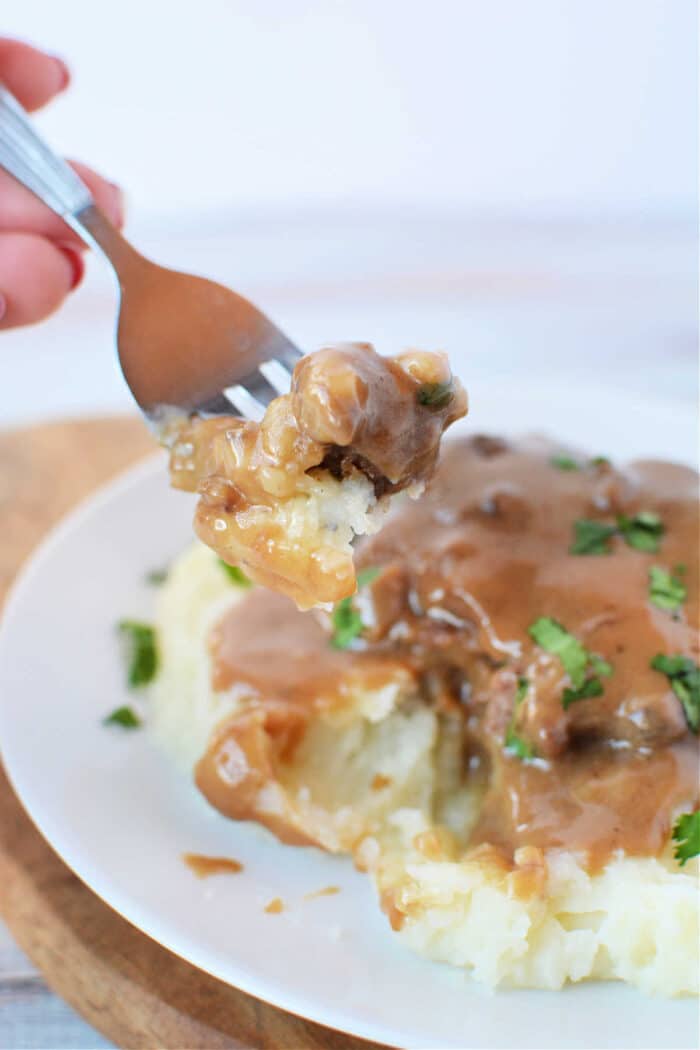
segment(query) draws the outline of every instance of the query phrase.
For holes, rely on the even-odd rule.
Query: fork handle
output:
[[[6,88],[0,85],[0,165],[63,219],[84,239],[84,231],[78,217],[81,211],[94,204],[91,192],[69,165],[52,151],[35,130],[22,106]],[[88,233],[87,239],[92,243]]]
[[[51,149],[37,133],[26,112],[9,90],[0,84],[0,166],[33,193],[68,224],[86,244],[101,251],[119,275],[126,264],[140,258],[136,252],[98,209],[89,189],[70,166]]]

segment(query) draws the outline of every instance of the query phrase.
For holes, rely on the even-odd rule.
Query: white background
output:
[[[197,0],[60,0],[23,0],[3,5],[4,31],[29,39],[68,58],[75,71],[73,90],[42,118],[42,126],[65,152],[88,157],[124,183],[138,211],[170,215],[223,209],[237,211],[324,203],[428,208],[473,213],[692,216],[696,187],[695,0]]]

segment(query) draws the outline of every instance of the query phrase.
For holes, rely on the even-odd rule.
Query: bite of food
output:
[[[378,531],[392,495],[405,490],[412,496],[418,495],[433,472],[443,431],[467,411],[466,395],[443,354],[409,351],[392,358],[381,357],[368,344],[348,344],[311,353],[296,364],[290,392],[272,401],[259,423],[233,418],[193,419],[170,435],[172,485],[200,495],[194,526],[199,537],[227,563],[241,567],[253,580],[290,597],[301,608],[337,602],[356,591],[352,544],[355,537]]]

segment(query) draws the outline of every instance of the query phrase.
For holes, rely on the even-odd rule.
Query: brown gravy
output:
[[[480,818],[470,840],[475,844],[486,842],[502,849],[509,857],[521,846],[532,845],[543,849],[560,848],[585,853],[588,870],[598,870],[618,849],[634,856],[660,854],[669,838],[673,813],[694,799],[698,789],[698,751],[696,742],[690,739],[643,754],[637,751],[611,751],[607,748],[570,753],[544,766],[523,762],[514,756],[500,756],[483,802]]]
[[[310,901],[318,898],[337,895],[341,892],[340,887],[334,885],[330,885],[306,894],[304,898],[305,900]]]
[[[597,738],[642,748],[678,739],[688,731],[683,711],[665,676],[649,667],[654,654],[681,652],[697,661],[700,645],[698,633],[698,477],[691,469],[667,463],[637,463],[624,474],[604,464],[566,472],[551,465],[554,447],[541,444],[511,446],[489,438],[452,443],[427,494],[392,520],[361,550],[359,565],[380,565],[384,570],[371,587],[376,625],[369,636],[370,649],[400,654],[421,672],[434,667],[469,681],[470,706],[486,720],[485,730],[500,733],[511,716],[517,676],[525,676],[531,685],[519,716],[522,730],[543,758],[560,755],[576,742]],[[553,618],[614,667],[612,675],[604,679],[604,695],[562,708],[562,690],[567,683],[560,661],[535,645],[527,630],[541,616]],[[665,528],[657,554],[631,548],[620,535],[611,536],[606,555],[569,554],[576,520],[589,519],[608,523],[641,511],[657,512]],[[650,566],[671,569],[681,563],[687,596],[676,616],[648,601]]]
[[[223,857],[215,857],[192,853],[184,853],[183,861],[197,877],[204,878],[219,874],[237,874],[243,870],[243,865],[235,859]]]
[[[676,812],[698,804],[698,742],[666,677],[649,666],[657,652],[698,658],[698,538],[697,475],[689,469],[665,463],[638,463],[625,472],[580,458],[580,469],[565,471],[552,465],[553,447],[542,443],[511,445],[492,438],[453,442],[423,500],[402,509],[375,539],[363,545],[358,561],[382,570],[367,590],[373,615],[358,649],[335,652],[320,621],[273,594],[256,591],[226,615],[211,637],[215,688],[247,689],[258,700],[247,717],[238,716],[223,724],[197,769],[198,784],[213,804],[235,818],[255,817],[254,795],[274,776],[275,764],[291,756],[311,717],[323,705],[342,705],[348,677],[404,676],[438,709],[464,724],[464,776],[484,779],[483,811],[469,841],[474,848],[489,844],[510,857],[522,846],[579,850],[594,870],[618,850],[634,855],[656,855],[665,847]],[[563,706],[561,695],[570,682],[559,659],[536,645],[527,629],[539,616],[555,618],[589,650],[612,665],[612,674],[602,679],[603,693]],[[570,554],[576,519],[609,522],[644,511],[658,514],[664,530],[656,553],[635,549],[618,533],[609,537],[604,555]],[[681,563],[686,596],[679,610],[664,610],[649,602],[649,568],[656,565],[671,571]],[[512,727],[534,752],[533,760],[521,760],[504,745]],[[233,742],[239,776],[222,775]],[[523,702],[515,704],[519,679],[529,683]],[[481,756],[480,774],[469,769],[469,757]],[[282,818],[276,833],[290,840]]]

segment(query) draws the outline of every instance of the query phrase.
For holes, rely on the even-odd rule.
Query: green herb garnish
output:
[[[628,545],[638,550],[650,553],[657,553],[660,540],[664,532],[664,526],[658,514],[650,511],[642,511],[630,517],[620,514],[617,519],[617,526],[620,533]]]
[[[361,634],[364,626],[361,616],[353,607],[351,597],[347,597],[338,602],[333,609],[332,616],[333,633],[331,637],[331,645],[337,649],[345,649],[349,647],[354,639]]]
[[[700,810],[692,813],[682,814],[675,823],[672,834],[673,839],[677,844],[675,848],[674,855],[682,867],[690,859],[700,854]]]
[[[517,734],[511,724],[508,728],[505,739],[505,748],[518,758],[522,760],[530,760],[536,757],[536,752],[530,743],[522,737]]]
[[[562,695],[562,705],[566,711],[573,702],[602,695],[604,689],[600,677],[609,677],[613,672],[613,666],[597,654],[589,652],[576,637],[571,634],[556,620],[542,616],[529,627],[529,634],[538,645],[546,651],[558,657],[571,682],[570,686],[565,688]]]
[[[253,587],[253,583],[243,572],[238,566],[231,565],[221,559],[217,559],[220,566],[232,582],[238,586],[245,589]]]
[[[135,689],[146,685],[155,677],[158,667],[158,658],[154,628],[146,623],[128,620],[123,620],[118,625],[118,630],[123,640],[126,657],[127,671],[127,683],[130,688]]]
[[[577,701],[594,697],[599,696],[603,694],[603,687],[599,678],[595,675],[586,679],[581,687],[577,689],[565,688],[562,697],[562,705],[565,711],[573,703]]]
[[[145,577],[145,582],[151,586],[160,586],[166,582],[168,575],[168,568],[155,569],[147,573]]]
[[[687,722],[691,730],[696,734],[700,729],[700,667],[689,658],[679,654],[670,655],[658,654],[651,660],[650,667],[664,674],[669,680],[672,688],[682,705]]]
[[[649,570],[649,599],[651,603],[664,610],[675,611],[679,609],[686,597],[686,589],[681,580],[664,569],[656,566],[651,566]]]
[[[336,603],[331,616],[333,631],[330,642],[334,649],[348,649],[353,641],[360,636],[365,627],[360,614],[354,606],[354,596],[349,596]],[[369,568],[357,573],[357,585],[358,591],[369,585],[376,578],[381,569],[376,568]]]
[[[589,462],[591,466],[599,467],[606,466],[611,466],[611,461],[607,457],[600,455],[595,457],[591,458]]]
[[[357,573],[356,578],[358,591],[364,588],[373,582],[378,576],[381,570],[376,567],[370,567]]]
[[[655,512],[644,511],[630,517],[619,514],[615,525],[590,519],[579,519],[574,522],[574,539],[568,553],[579,555],[602,555],[610,552],[609,541],[616,535],[620,535],[629,546],[644,552],[653,553],[657,552],[660,539],[664,532],[664,527],[659,516]]]
[[[577,555],[603,555],[609,553],[609,541],[617,531],[615,526],[589,519],[579,519],[574,522],[574,540],[569,549],[569,553]]]
[[[543,649],[559,658],[570,679],[573,689],[580,689],[585,681],[586,671],[589,661],[589,654],[580,641],[572,635],[557,621],[548,617],[541,617],[530,626],[528,632],[535,642]]]
[[[557,469],[568,472],[572,471],[576,471],[580,469],[579,463],[574,459],[566,455],[555,455],[550,458],[550,464]]]
[[[516,695],[515,700],[516,706],[520,704],[524,699],[529,688],[529,682],[527,678],[523,677],[519,677],[518,680]]]
[[[523,677],[519,677],[515,696],[514,711],[507,729],[504,744],[505,748],[518,758],[522,760],[530,760],[536,757],[536,751],[528,741],[517,733],[515,726],[517,709],[524,699],[529,688],[529,681]]]
[[[612,665],[597,654],[589,654],[590,666],[595,673],[603,677],[608,677],[612,675],[614,669]]]
[[[104,725],[118,725],[125,729],[134,729],[138,728],[143,724],[140,718],[130,706],[121,706],[114,710],[102,720]]]
[[[578,689],[565,688],[562,697],[562,705],[566,711],[572,702],[603,695],[603,685],[599,678],[612,676],[613,670],[612,665],[597,654],[588,653],[589,671],[594,672],[587,678]]]
[[[417,392],[417,400],[420,405],[436,409],[444,408],[451,400],[454,392],[452,378],[448,381],[443,383],[427,383],[420,386]]]

